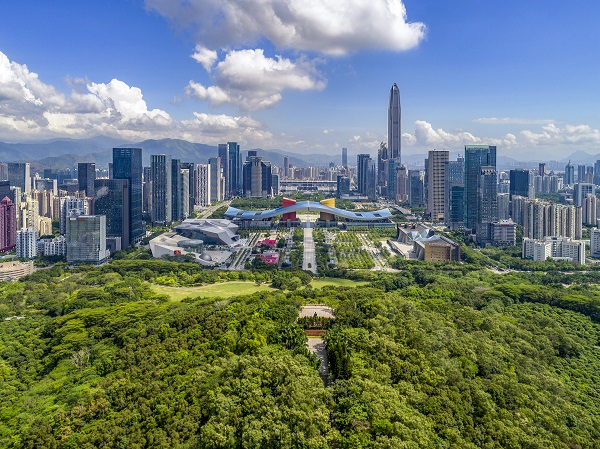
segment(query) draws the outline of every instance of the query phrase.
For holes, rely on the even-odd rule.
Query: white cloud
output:
[[[246,110],[256,110],[270,107],[281,100],[283,91],[288,89],[297,90],[319,90],[325,88],[325,82],[315,68],[314,63],[303,58],[294,61],[280,56],[273,58],[265,57],[263,49],[249,49],[229,52],[224,59],[217,64],[213,71],[213,75],[216,85],[207,87],[191,80],[186,89],[187,94],[194,98],[205,101],[209,101],[214,106],[226,103],[235,104]]]
[[[554,123],[554,120],[548,119],[529,119],[519,118],[505,117],[501,118],[493,117],[488,118],[479,118],[474,120],[475,122],[485,124],[498,124],[521,125],[542,125],[547,124]]]
[[[508,133],[501,137],[477,136],[469,132],[461,130],[450,132],[440,128],[436,129],[428,122],[421,120],[415,122],[415,129],[414,134],[402,133],[403,143],[408,146],[428,149],[439,148],[455,148],[470,144],[484,144],[495,145],[506,150],[533,150],[545,146],[553,148],[551,149],[567,146],[583,146],[600,145],[600,130],[592,128],[588,125],[572,125],[568,124],[563,127],[559,127],[553,123],[546,124],[536,131],[528,130],[522,130],[518,134]]]
[[[247,116],[236,117],[195,113],[193,119],[180,121],[174,120],[167,112],[160,109],[149,109],[141,90],[115,78],[108,83],[97,83],[81,78],[67,79],[67,84],[75,89],[67,95],[58,91],[55,87],[42,82],[36,73],[30,72],[26,66],[11,61],[0,51],[0,138],[11,140],[26,140],[56,137],[87,137],[97,135],[106,135],[131,140],[142,140],[150,138],[181,138],[213,144],[228,140],[237,140],[243,144],[267,144],[273,140],[270,132],[265,131],[262,124]]]
[[[527,130],[521,131],[520,135],[525,143],[536,145],[554,145],[558,144],[565,145],[577,145],[600,144],[600,130],[592,128],[588,125],[565,125],[562,129],[553,124],[549,124],[541,128],[543,129],[539,132]]]
[[[217,51],[211,50],[201,45],[196,45],[195,51],[191,57],[201,64],[202,64],[206,71],[210,72],[213,66],[218,59]]]
[[[324,54],[341,55],[365,49],[379,49],[399,51],[416,47],[425,36],[425,24],[418,22],[408,23],[405,5],[399,0],[259,0],[252,2],[245,0],[146,0],[146,6],[156,11],[177,25],[193,31],[199,44],[211,48],[221,48],[252,45],[265,38],[281,49],[291,49],[316,52]]]

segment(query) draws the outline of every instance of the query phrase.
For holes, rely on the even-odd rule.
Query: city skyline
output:
[[[446,149],[455,154],[466,144],[497,145],[499,154],[521,160],[525,151],[530,158],[560,159],[575,151],[600,152],[600,116],[596,110],[595,63],[588,55],[596,53],[600,40],[593,21],[600,5],[578,4],[558,9],[558,1],[537,5],[513,1],[482,5],[464,1],[441,5],[432,1],[350,1],[339,7],[336,2],[323,2],[312,8],[301,2],[290,2],[282,9],[274,1],[265,1],[252,12],[244,11],[239,2],[138,0],[94,5],[74,2],[5,4],[0,39],[0,141],[19,142],[61,137],[83,138],[104,134],[130,142],[153,138],[178,138],[212,145],[237,140],[243,148],[277,149],[299,154],[337,154],[346,146],[351,154],[376,153],[380,142],[387,142],[388,88],[396,82],[402,94],[402,153],[423,155],[433,149]]]

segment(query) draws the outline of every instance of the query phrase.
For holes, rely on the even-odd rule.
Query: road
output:
[[[248,238],[245,244],[240,248],[236,252],[232,257],[233,262],[229,267],[230,270],[245,270],[245,265],[251,253],[251,251],[260,236],[260,233],[252,233]]]
[[[217,203],[208,207],[208,208],[203,210],[199,213],[198,218],[204,219],[209,217],[218,209],[224,206],[230,206],[232,200],[228,200],[223,202]]]
[[[315,252],[315,248],[313,236],[313,228],[304,228],[304,244],[303,242],[304,251],[302,269],[312,271],[313,273],[317,273],[316,258]]]

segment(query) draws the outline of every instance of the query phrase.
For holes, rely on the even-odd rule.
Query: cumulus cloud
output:
[[[406,132],[402,134],[402,140],[405,145],[429,149],[454,148],[472,144],[495,145],[505,148],[512,148],[520,145],[524,145],[525,142],[521,141],[513,134],[509,133],[500,138],[496,137],[481,137],[464,130],[447,131],[441,128],[435,129],[430,122],[422,120],[415,121],[415,129],[414,134]]]
[[[166,111],[159,109],[149,109],[141,90],[115,78],[107,83],[97,83],[83,78],[69,78],[66,83],[73,89],[68,95],[59,91],[53,86],[42,82],[36,73],[29,71],[26,66],[10,61],[4,53],[0,52],[0,138],[15,140],[56,137],[87,137],[101,134],[131,140],[169,137],[186,139],[214,144],[226,140],[237,140],[242,143],[267,144],[272,138],[270,133],[264,130],[262,124],[247,116],[236,117],[195,113],[193,119],[180,121],[174,120]]]
[[[317,71],[313,62],[301,58],[295,61],[279,56],[272,58],[267,57],[262,49],[245,49],[247,50],[232,51],[227,54],[224,60],[220,61],[213,70],[213,77],[216,85],[207,87],[192,80],[186,89],[187,95],[200,100],[207,101],[216,106],[225,103],[235,104],[246,110],[256,110],[270,107],[280,101],[284,90],[319,90],[325,88],[325,82]]]
[[[195,51],[192,55],[192,58],[199,62],[204,67],[206,71],[210,72],[213,66],[218,59],[218,55],[215,50],[211,50],[201,45],[196,45]]]
[[[475,122],[485,124],[498,124],[521,125],[542,125],[552,123],[554,123],[554,120],[546,119],[530,119],[507,117],[500,118],[494,117],[487,118],[479,118],[474,120]]]
[[[526,143],[536,145],[552,145],[556,144],[571,145],[575,145],[600,144],[600,130],[592,128],[588,125],[571,125],[567,124],[562,129],[554,124],[548,124],[538,132],[527,130],[521,131],[520,135]]]
[[[408,133],[402,133],[403,143],[409,146],[428,148],[454,148],[471,144],[483,144],[496,145],[505,149],[531,149],[544,146],[555,147],[566,146],[587,146],[600,144],[600,130],[593,128],[588,125],[574,125],[566,124],[562,128],[553,123],[546,124],[538,130],[522,130],[518,134],[508,133],[501,137],[477,136],[464,130],[448,131],[440,128],[436,129],[427,121],[420,120],[415,122],[415,129],[414,134]]]
[[[418,22],[408,22],[405,5],[399,0],[258,0],[250,3],[246,0],[146,0],[146,6],[156,11],[177,25],[193,31],[199,44],[212,49],[252,45],[266,38],[278,48],[317,52],[322,54],[341,55],[365,49],[379,49],[401,51],[416,47],[425,36],[425,24]]]

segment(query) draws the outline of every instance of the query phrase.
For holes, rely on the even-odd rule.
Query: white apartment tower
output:
[[[205,207],[211,205],[211,181],[210,164],[198,164],[195,166],[196,174],[195,178],[197,183],[196,190],[195,206]]]

